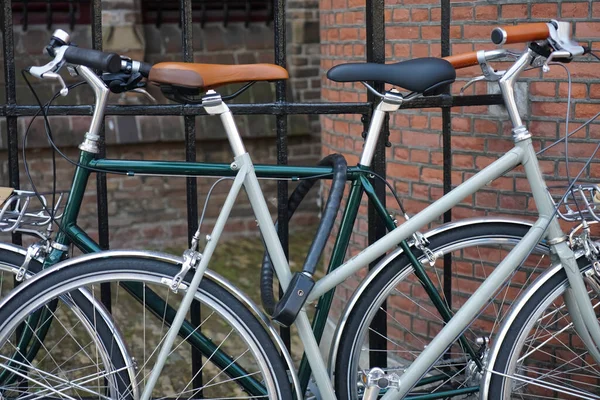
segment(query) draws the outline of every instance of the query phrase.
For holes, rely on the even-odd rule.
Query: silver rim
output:
[[[600,368],[588,352],[575,331],[562,296],[567,287],[566,279],[551,290],[534,310],[526,321],[512,350],[505,372],[491,372],[505,377],[502,388],[504,398],[510,397],[527,399],[532,398],[561,398],[600,399]],[[596,293],[589,290],[594,308],[599,311],[600,301]]]
[[[46,292],[22,305],[0,332],[0,342],[4,348],[11,343],[6,340],[18,325],[29,314],[58,296],[68,296],[68,292],[85,286],[89,297],[95,299],[99,298],[99,283],[110,282],[113,287],[113,314],[117,325],[121,328],[135,360],[135,377],[141,388],[153,364],[160,342],[168,329],[158,316],[145,311],[141,304],[132,305],[132,298],[114,282],[119,281],[132,281],[142,283],[145,288],[150,288],[160,295],[164,293],[169,304],[174,305],[178,296],[169,291],[167,286],[160,281],[167,276],[130,269],[91,274],[87,276],[79,276],[68,282],[64,282],[58,287],[50,288]],[[195,296],[203,303],[201,329],[210,329],[209,334],[219,349],[227,350],[233,361],[245,367],[248,374],[261,381],[267,389],[270,398],[278,398],[279,394],[272,373],[272,368],[254,335],[221,299],[202,291]],[[193,389],[191,371],[186,375],[179,372],[185,370],[190,371],[189,363],[184,353],[188,344],[179,339],[175,346],[164,373],[152,396],[158,398],[167,397],[188,398],[197,397],[200,391]],[[211,357],[202,357],[203,377],[201,389],[204,396],[223,398],[246,398],[249,396],[241,390],[235,381],[219,370],[211,363]],[[92,395],[102,399],[104,394],[101,389]],[[211,329],[216,325],[227,327],[217,332]],[[70,398],[64,393],[52,393],[53,396]],[[120,398],[132,393],[119,393]],[[74,393],[81,388],[70,388]],[[113,369],[112,376],[117,371]]]
[[[363,373],[374,366],[369,363],[368,356],[371,351],[368,344],[368,332],[372,331],[369,326],[375,315],[380,310],[385,313],[388,333],[383,339],[387,344],[386,349],[374,350],[380,352],[385,351],[388,365],[387,372],[402,375],[403,371],[416,357],[428,342],[443,326],[443,321],[429,300],[425,300],[426,295],[414,274],[413,267],[405,268],[380,291],[365,315],[354,338],[347,380],[349,388],[357,388],[350,391],[353,399],[359,398],[363,388],[361,382]],[[492,237],[483,234],[481,237],[466,238],[431,249],[437,254],[453,254],[453,274],[453,309],[457,308],[458,292],[472,293],[471,283],[486,278],[496,259],[501,259],[506,252],[519,242],[520,238],[508,237]],[[517,298],[522,289],[543,271],[549,260],[538,251],[529,261],[525,279],[518,271],[511,284],[506,286],[493,297],[493,301],[482,311],[478,319],[465,333],[476,350],[482,350],[482,359],[493,342],[493,334],[498,331],[502,320],[507,315],[506,304]],[[481,375],[473,362],[469,362],[470,358],[456,343],[451,348],[447,355],[434,366],[427,377],[438,376],[439,380],[417,388],[417,390],[431,393],[467,387],[477,386]],[[426,271],[440,292],[442,287],[443,257],[439,256],[434,267],[426,263]],[[492,343],[483,348],[476,343],[476,338],[490,337]],[[388,298],[388,308],[384,311],[381,305]],[[399,306],[404,310],[414,309],[410,312],[396,312]],[[471,277],[466,272],[469,264],[471,269]],[[466,284],[468,290],[461,289],[461,284]],[[489,250],[497,250],[499,254],[494,254]],[[476,261],[473,255],[477,255],[480,259]]]

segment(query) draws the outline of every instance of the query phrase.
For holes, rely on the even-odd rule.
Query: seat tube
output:
[[[224,103],[220,95],[213,90],[209,90],[202,99],[202,105],[209,115],[219,115],[223,124],[225,130],[231,147],[235,157],[239,157],[246,153],[245,148],[229,107]]]
[[[397,111],[402,103],[402,98],[399,94],[392,92],[386,92],[381,102],[378,104],[373,112],[372,116],[360,161],[360,165],[367,167],[370,167],[384,120],[386,113]]]

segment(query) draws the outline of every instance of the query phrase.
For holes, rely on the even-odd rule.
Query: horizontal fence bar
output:
[[[268,114],[279,115],[302,114],[364,114],[370,112],[370,103],[262,103],[260,104],[230,104],[229,106],[233,113],[240,115]],[[179,115],[187,116],[194,115],[207,115],[200,104],[188,105],[107,105],[105,115],[125,115],[156,116]],[[402,105],[401,109],[431,108],[486,105],[495,105],[504,104],[501,95],[475,95],[473,96],[447,96],[425,97],[413,100]],[[93,105],[73,105],[71,106],[52,106],[49,110],[49,115],[93,115]],[[40,110],[39,106],[30,105],[26,106],[20,106],[2,105],[0,109],[0,117],[30,116],[34,115]]]

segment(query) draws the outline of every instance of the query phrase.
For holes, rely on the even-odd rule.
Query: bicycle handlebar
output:
[[[80,48],[71,46],[69,46],[64,53],[64,60],[69,63],[73,64],[86,66],[95,69],[111,73],[116,73],[121,71],[121,57],[115,53],[108,53],[96,50]]]
[[[528,24],[523,24],[511,26],[497,27],[491,32],[491,39],[493,43],[499,45],[503,44],[524,43],[539,40],[547,40],[550,36],[550,28],[548,23],[530,23]]]

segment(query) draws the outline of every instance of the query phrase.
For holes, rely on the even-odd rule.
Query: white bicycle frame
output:
[[[540,216],[530,230],[484,282],[401,376],[399,388],[389,388],[383,399],[400,399],[408,393],[460,335],[490,298],[521,264],[535,246],[544,238],[550,246],[554,264],[560,263],[567,273],[570,285],[566,298],[569,310],[573,316],[575,326],[591,354],[600,362],[600,329],[573,253],[566,243],[566,238],[555,217],[555,205],[546,188],[528,130],[522,123],[514,97],[514,81],[533,59],[535,54],[529,49],[505,74],[499,83],[513,127],[514,147],[503,156],[407,221],[318,281],[309,295],[307,304],[315,300],[428,224],[467,197],[519,165],[523,165]],[[240,190],[244,186],[278,278],[285,291],[292,276],[250,157],[246,151],[230,110],[217,93],[210,90],[203,99],[203,105],[208,114],[220,116],[234,155],[232,170],[238,171],[203,253],[202,258],[164,341],[159,355],[142,394],[141,400],[149,400],[154,386],[159,376],[202,278],[207,268]],[[316,383],[323,399],[335,400],[335,394],[306,313],[303,308],[295,323]],[[400,104],[397,97],[388,93],[376,108],[361,158],[361,164],[368,166],[371,162],[385,113],[397,110]],[[104,84],[93,74],[84,77],[93,87]],[[96,107],[95,116],[103,117],[104,107]]]

